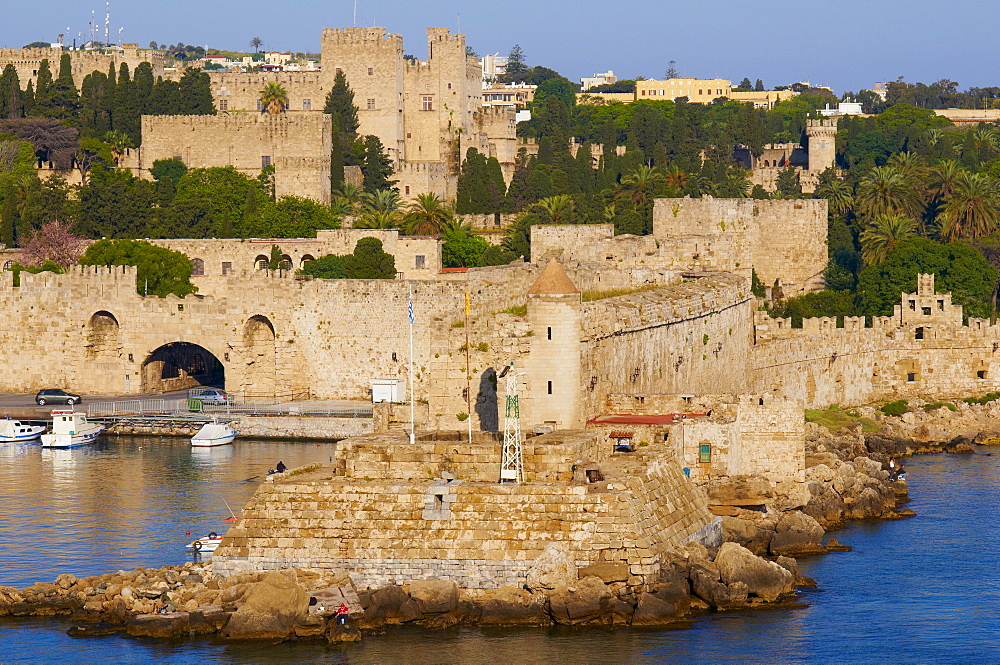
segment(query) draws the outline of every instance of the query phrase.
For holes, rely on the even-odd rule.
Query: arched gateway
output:
[[[148,356],[142,365],[141,386],[142,392],[154,392],[175,390],[206,385],[225,387],[225,372],[223,364],[209,351],[202,346],[185,342],[174,342],[159,347]]]

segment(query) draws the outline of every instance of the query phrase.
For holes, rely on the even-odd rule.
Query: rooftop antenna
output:
[[[110,43],[110,0],[106,0],[106,9],[105,32],[105,47]]]
[[[518,382],[518,374],[514,368],[514,363],[512,362],[500,372],[499,378],[506,378],[506,404],[500,478],[500,482],[511,482],[518,483],[523,482],[523,462],[519,413]]]
[[[354,0],[354,8],[353,21],[353,25],[356,29],[357,25],[357,0]]]

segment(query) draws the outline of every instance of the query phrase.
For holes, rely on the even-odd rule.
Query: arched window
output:
[[[292,270],[293,264],[292,259],[287,255],[283,255],[281,259],[280,269],[288,271]]]
[[[204,275],[204,261],[199,258],[193,258],[192,261],[192,267],[193,265],[192,274],[193,276],[198,275]]]
[[[262,255],[258,255],[254,261],[254,266],[256,270],[264,270],[268,269],[269,260],[267,256]]]
[[[4,263],[3,268],[4,271],[8,271],[12,270],[12,268],[15,262],[13,260],[9,260]]]
[[[304,254],[306,255],[303,255],[300,261],[300,267],[304,266],[306,263],[316,260],[313,256],[309,254]]]

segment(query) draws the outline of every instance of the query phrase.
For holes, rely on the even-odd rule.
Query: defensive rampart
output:
[[[1000,390],[1000,364],[997,354],[1000,349],[1000,327],[988,320],[970,319],[963,325],[962,307],[951,304],[950,294],[935,294],[933,274],[919,277],[917,294],[904,294],[892,317],[875,317],[868,328],[864,317],[847,317],[840,328],[835,318],[804,319],[802,329],[792,329],[790,320],[758,316],[757,339],[753,354],[753,382],[756,390],[781,394],[803,400],[810,407],[823,407],[833,404],[859,404],[913,397],[967,396]]]
[[[573,480],[574,455],[599,445],[593,432],[570,432],[532,439],[524,465],[530,483],[501,485],[489,477],[498,465],[499,447],[477,452],[477,459],[462,463],[452,450],[461,444],[406,444],[405,438],[367,437],[347,441],[337,452],[337,466],[263,484],[213,557],[215,573],[227,574],[241,570],[295,567],[329,568],[350,573],[357,588],[372,588],[424,579],[452,579],[465,589],[524,585],[533,562],[548,546],[562,547],[579,566],[602,562],[621,565],[627,572],[627,588],[638,591],[656,582],[666,549],[706,532],[712,521],[702,494],[687,480],[665,450],[603,462],[604,481]],[[453,480],[407,477],[429,465],[432,469],[455,462],[454,469],[471,473]],[[357,468],[384,473],[377,479],[346,475]],[[548,473],[544,482],[534,477]]]

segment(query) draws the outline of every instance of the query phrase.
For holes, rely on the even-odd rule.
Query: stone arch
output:
[[[205,261],[199,258],[194,258],[191,260],[192,264],[192,275],[196,276],[205,275]]]
[[[258,255],[254,260],[254,270],[264,270],[268,269],[269,259],[266,255]]]
[[[225,368],[215,355],[200,345],[186,342],[172,342],[156,348],[142,363],[141,374],[142,392],[152,392],[176,390],[199,386],[225,387]]]
[[[88,324],[88,350],[93,354],[116,353],[121,348],[120,335],[120,325],[116,317],[109,311],[102,310],[94,313],[91,317]]]
[[[11,271],[13,267],[15,262],[13,260],[9,260],[4,263],[3,268],[4,271]]]
[[[276,376],[276,335],[274,326],[268,316],[256,315],[249,318],[244,325],[243,338],[246,362],[246,368],[241,389],[249,398],[257,397],[262,398],[275,395],[277,383]]]
[[[306,263],[316,260],[311,254],[306,254],[301,257],[300,262],[300,267],[304,267]]]

